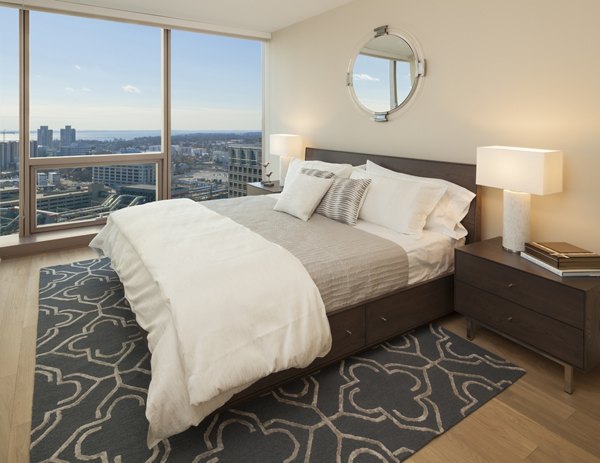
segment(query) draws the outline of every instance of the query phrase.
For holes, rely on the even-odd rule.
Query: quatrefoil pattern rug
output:
[[[203,423],[148,450],[145,445],[148,425],[144,413],[146,396],[150,378],[150,358],[143,331],[139,328],[124,296],[122,285],[106,258],[41,269],[40,298],[31,438],[31,461],[78,462],[203,462],[207,463],[344,462],[365,463],[403,461],[520,378],[525,371],[436,325],[426,326],[289,384],[242,406],[209,417]]]

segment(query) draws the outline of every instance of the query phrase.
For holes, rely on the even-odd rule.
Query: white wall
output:
[[[562,149],[565,154],[564,193],[532,199],[532,238],[539,240],[565,240],[600,252],[600,26],[600,1],[596,0],[356,0],[346,6],[274,33],[270,45],[268,125],[271,133],[288,132],[303,134],[309,146],[391,155],[474,163],[476,147],[491,144]],[[416,38],[427,60],[428,73],[415,100],[387,123],[374,123],[354,105],[344,84],[348,63],[373,28],[384,24],[409,33]],[[502,198],[501,190],[483,189],[483,237],[501,235]]]

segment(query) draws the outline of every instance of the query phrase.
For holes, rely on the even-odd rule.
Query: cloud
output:
[[[83,69],[82,68],[80,65],[76,64],[75,63],[74,68],[79,71]]]
[[[354,74],[353,76],[355,80],[366,81],[379,81],[379,78],[377,78],[365,73],[360,73],[362,74]]]
[[[141,90],[137,87],[133,85],[129,84],[122,87],[123,91],[134,94],[140,94],[141,92]]]

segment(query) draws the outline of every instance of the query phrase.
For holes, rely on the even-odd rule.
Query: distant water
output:
[[[118,139],[129,140],[144,137],[156,137],[161,135],[160,130],[140,130],[136,131],[122,130],[109,130],[105,131],[99,130],[77,130],[77,140],[89,140],[108,141]],[[180,135],[196,133],[234,133],[238,134],[250,132],[260,132],[260,130],[248,130],[244,131],[236,130],[173,130],[171,135]],[[0,131],[0,141],[18,141],[18,133],[7,132],[3,135]],[[30,140],[37,140],[37,130],[30,131]],[[60,138],[60,129],[54,131],[53,138],[57,140]]]

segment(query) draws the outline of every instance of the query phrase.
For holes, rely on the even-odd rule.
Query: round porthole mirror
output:
[[[387,25],[375,29],[375,36],[368,41],[351,61],[347,77],[347,84],[354,99],[361,108],[371,114],[375,121],[387,121],[389,114],[399,109],[407,103],[416,90],[419,80],[425,73],[425,61],[419,57],[416,49],[407,38],[399,34],[390,32]]]

